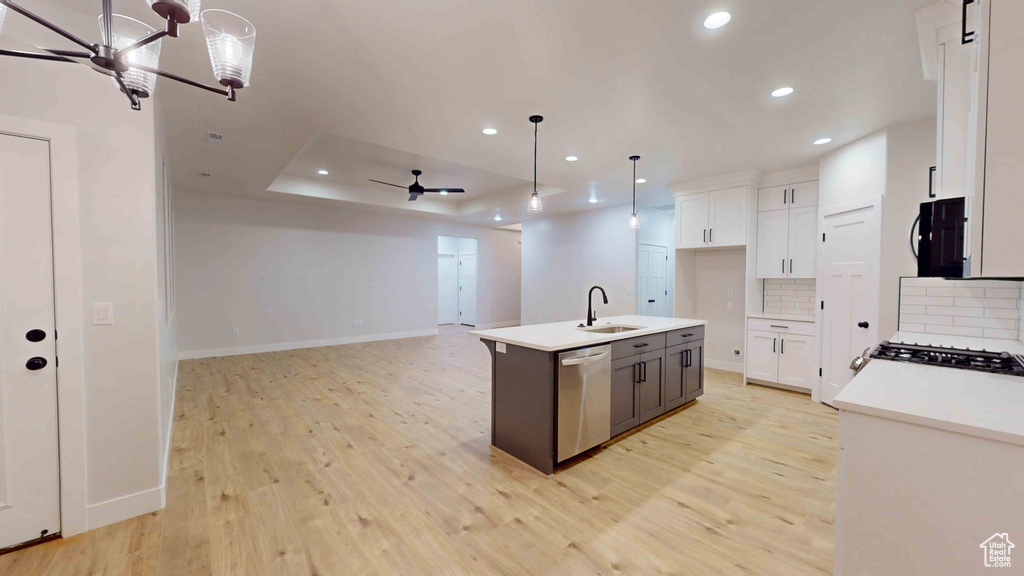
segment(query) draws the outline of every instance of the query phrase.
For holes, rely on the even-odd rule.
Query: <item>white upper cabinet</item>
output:
[[[710,205],[710,193],[701,193],[676,198],[675,215],[677,227],[676,249],[702,248],[707,246],[707,232],[709,227],[710,217],[709,209]]]
[[[962,44],[959,22],[938,32],[939,43],[936,53],[937,59],[936,74],[938,99],[937,114],[937,150],[935,171],[930,184],[932,196],[939,198],[964,197],[966,186],[967,130],[970,111],[970,75],[972,51],[971,44]]]
[[[816,253],[818,186],[817,181],[760,189],[757,224],[757,248],[756,269],[758,278],[814,278],[816,274]]]
[[[677,228],[676,249],[686,249],[746,245],[747,227],[747,187],[736,187],[727,189],[680,196],[676,198],[676,224]]]
[[[1021,105],[1021,96],[1024,92],[1024,75],[1020,72],[1024,57],[1024,3],[1020,0],[976,0],[967,24],[967,30],[975,33],[972,52],[970,120],[968,124],[967,165],[966,169],[967,223],[965,247],[965,275],[972,277],[1024,277],[1024,252],[1020,248],[1020,223],[1024,208],[1024,147],[1021,143],[1024,132],[1024,109]]]

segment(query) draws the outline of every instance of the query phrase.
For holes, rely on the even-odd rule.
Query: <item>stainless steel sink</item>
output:
[[[581,327],[577,330],[594,333],[606,334],[619,333],[643,329],[644,327],[623,325],[605,325],[603,326]]]

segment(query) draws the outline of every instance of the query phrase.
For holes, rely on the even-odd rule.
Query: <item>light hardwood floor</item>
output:
[[[708,369],[705,395],[692,405],[566,465],[549,478],[489,446],[489,357],[483,345],[459,328],[445,328],[440,336],[185,362],[180,367],[166,509],[80,535],[0,556],[1,575],[159,574],[164,576],[297,574],[308,575],[413,574],[765,574],[789,576],[832,573],[837,413],[801,395],[757,386],[741,386],[738,375]]]

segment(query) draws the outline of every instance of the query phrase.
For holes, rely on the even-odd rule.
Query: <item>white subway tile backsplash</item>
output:
[[[903,331],[1002,339],[1015,339],[1024,342],[1024,282],[996,280],[949,280],[938,278],[902,278],[900,290],[900,309],[899,329]]]
[[[812,279],[766,279],[764,286],[763,308],[765,313],[772,313],[807,316],[809,318],[813,318],[815,314],[814,307],[816,292],[816,281]]]

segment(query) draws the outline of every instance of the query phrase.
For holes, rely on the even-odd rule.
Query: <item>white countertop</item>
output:
[[[1024,445],[1024,377],[1002,375],[945,367],[923,365],[874,359],[835,397],[835,406],[841,409],[1020,445]],[[898,332],[890,341],[961,347],[1013,352],[1012,344],[1024,349],[1020,342],[1012,341]]]
[[[474,331],[470,333],[484,340],[490,340],[543,351],[557,351],[604,343],[708,324],[705,320],[656,317],[633,315],[599,318],[595,326],[617,324],[644,327],[637,330],[612,334],[586,332],[578,329],[581,320]]]

